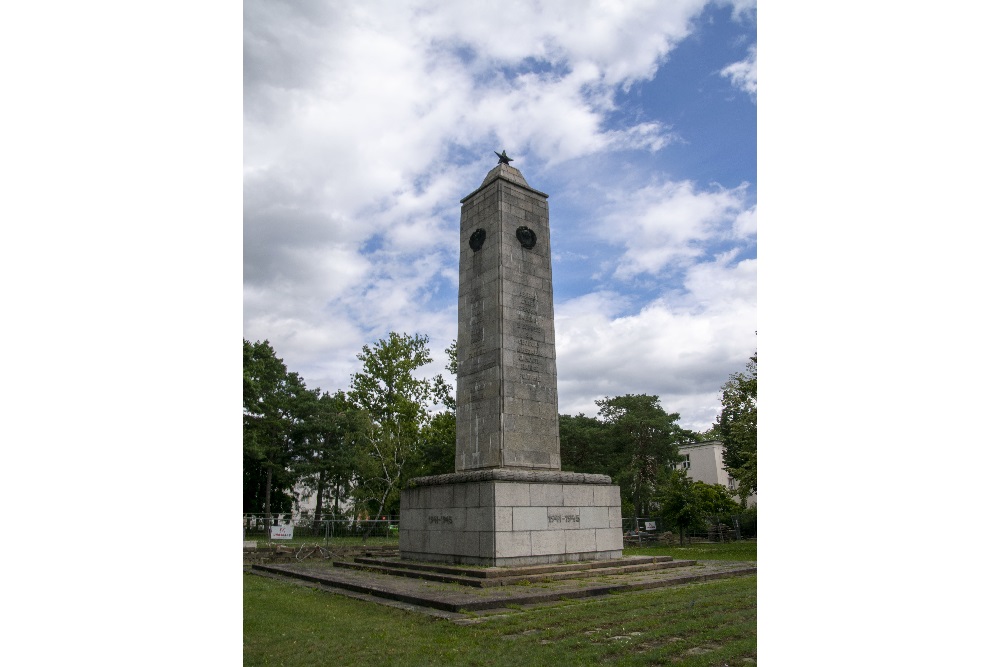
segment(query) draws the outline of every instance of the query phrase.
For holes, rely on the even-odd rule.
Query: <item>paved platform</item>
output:
[[[756,573],[756,563],[721,561],[673,561],[668,557],[638,557],[634,556],[603,564],[588,563],[510,568],[461,567],[405,562],[389,558],[359,558],[352,562],[310,561],[285,564],[253,565],[251,571],[259,574],[291,579],[350,596],[455,620],[512,611],[516,608],[632,591],[638,591]]]

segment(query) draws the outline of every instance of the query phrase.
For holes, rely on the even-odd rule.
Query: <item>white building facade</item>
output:
[[[686,470],[691,479],[709,484],[720,484],[735,491],[738,485],[737,481],[730,476],[723,463],[724,444],[718,440],[708,441],[679,446],[679,453],[682,460],[675,468]],[[747,501],[748,506],[756,504],[756,493],[749,495]]]

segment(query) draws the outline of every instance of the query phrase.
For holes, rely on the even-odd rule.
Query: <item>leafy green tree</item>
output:
[[[413,477],[446,474],[455,472],[456,433],[456,415],[452,409],[433,415],[427,423],[420,429],[418,451],[413,460],[413,466],[404,477],[404,482]]]
[[[664,524],[677,527],[682,544],[686,532],[690,538],[691,529],[702,529],[709,518],[719,519],[737,514],[741,509],[723,485],[706,483],[692,480],[684,470],[671,470],[665,472],[660,478],[655,500],[659,504]]]
[[[755,353],[747,364],[745,372],[732,374],[722,388],[722,411],[717,419],[714,431],[724,444],[723,462],[729,473],[738,483],[738,492],[742,503],[745,507],[747,496],[757,492],[757,354]]]
[[[436,402],[444,406],[444,410],[433,415],[420,431],[417,455],[411,460],[411,464],[404,473],[404,483],[414,477],[455,473],[455,460],[457,435],[456,418],[456,401],[453,385],[445,380],[440,374],[433,378],[432,393]],[[449,360],[446,368],[453,377],[457,372],[457,342],[453,341],[446,351]]]
[[[614,474],[610,467],[608,441],[605,423],[581,413],[575,416],[559,415],[560,450],[562,469],[566,471],[587,473]]]
[[[253,453],[244,448],[243,457],[243,513],[263,513],[268,478],[267,471],[262,460]],[[290,495],[280,494],[273,498],[276,511],[283,512],[291,509],[292,499]]]
[[[365,345],[357,357],[362,363],[362,370],[352,375],[349,397],[353,404],[368,415],[368,422],[361,439],[361,454],[358,459],[358,483],[354,490],[355,497],[380,516],[398,501],[403,476],[409,462],[419,455],[420,431],[430,420],[429,405],[434,395],[436,381],[415,377],[415,371],[432,361],[427,348],[427,336],[391,333],[371,346]]]
[[[290,490],[296,480],[290,467],[294,453],[296,430],[303,418],[303,409],[309,405],[311,394],[297,373],[290,373],[267,341],[252,343],[243,339],[243,408],[245,511],[262,511],[269,516],[275,508],[282,511],[290,508],[291,500]],[[247,484],[257,484],[259,489],[262,481],[263,507],[259,503],[259,494],[247,489]],[[272,494],[276,496],[277,508],[272,507]],[[249,498],[253,503],[249,506],[245,505]]]
[[[707,516],[720,517],[726,517],[739,513],[741,509],[739,504],[733,498],[732,493],[722,484],[709,484],[696,480],[694,487],[702,508]]]
[[[679,413],[665,413],[660,404],[658,395],[628,395],[595,401],[599,407],[599,417],[606,427],[607,437],[612,447],[610,466],[617,472],[613,476],[630,498],[634,516],[650,516],[652,508],[651,501],[662,471],[678,460],[678,444],[691,441],[695,434],[678,426]]]
[[[446,354],[448,358],[447,370],[453,377],[457,375],[458,362],[457,361],[457,340],[453,340],[450,346],[446,350]]]
[[[702,524],[705,514],[700,495],[696,492],[695,483],[683,470],[671,470],[665,472],[661,478],[657,493],[657,501],[660,506],[665,524],[675,526],[678,530],[680,543],[683,544],[686,531],[690,536],[690,530]]]
[[[302,439],[298,451],[296,469],[303,487],[317,494],[316,521],[325,513],[328,501],[332,503],[334,516],[339,516],[341,503],[349,494],[356,464],[359,435],[364,432],[366,415],[354,407],[342,390],[333,395],[326,392],[315,398],[315,404],[300,428]]]

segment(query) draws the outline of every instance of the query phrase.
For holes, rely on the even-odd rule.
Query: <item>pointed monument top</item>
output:
[[[522,174],[519,170],[508,164],[501,163],[494,167],[487,175],[483,182],[484,185],[496,178],[503,178],[524,187],[530,187]]]
[[[502,160],[506,157],[505,150],[502,154],[494,152],[501,157],[501,161],[487,174],[479,188],[462,199],[461,202],[465,202],[496,179],[501,179],[513,184],[520,186],[547,198],[548,195],[529,186],[526,180],[520,171]],[[508,156],[507,160],[511,160]]]

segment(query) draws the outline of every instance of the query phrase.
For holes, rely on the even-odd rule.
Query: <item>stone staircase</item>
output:
[[[646,557],[631,557],[613,560],[515,567],[484,567],[436,564],[401,560],[397,558],[358,557],[351,561],[334,561],[330,563],[335,567],[372,571],[392,575],[483,588],[595,577],[602,575],[617,575],[697,565],[695,560],[675,560],[667,555]]]
[[[498,610],[634,591],[639,591],[757,573],[755,562],[739,562],[674,560],[665,556],[632,556],[614,560],[513,567],[462,566],[400,560],[387,554],[368,553],[349,560],[326,560],[284,564],[253,564],[252,571],[258,574],[295,579],[323,589],[366,600],[427,613],[433,609],[456,619],[470,613],[491,613]]]

